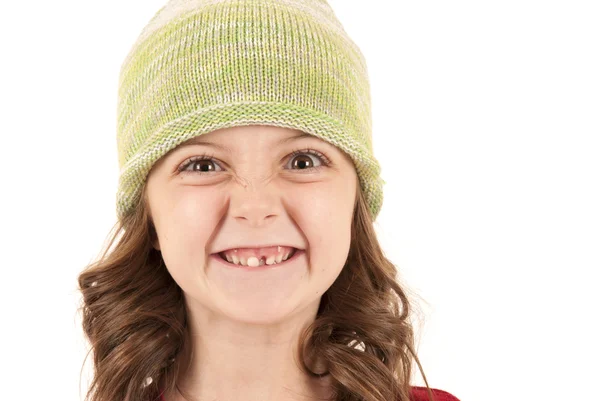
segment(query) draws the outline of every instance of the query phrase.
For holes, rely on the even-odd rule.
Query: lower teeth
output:
[[[277,262],[275,260],[274,263],[270,265],[272,266],[273,265],[280,264],[288,260],[292,257],[293,257],[296,251],[295,249],[289,256],[288,258],[284,260],[282,258],[281,262]],[[238,266],[243,266],[248,267],[248,265],[243,265],[239,263],[236,263],[230,262],[225,258],[222,257],[224,260],[231,264]],[[257,266],[261,266],[266,265],[266,261],[265,258],[261,258],[260,260],[259,258],[259,265]]]

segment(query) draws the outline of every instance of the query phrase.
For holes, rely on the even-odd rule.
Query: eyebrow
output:
[[[202,135],[191,138],[179,145],[176,149],[180,149],[187,146],[198,145],[203,145],[220,149],[227,152],[232,153],[232,150],[228,146],[208,141],[202,140]],[[284,138],[276,142],[275,144],[278,145],[284,144],[292,141],[307,137],[314,137],[313,135],[304,132],[301,134]]]

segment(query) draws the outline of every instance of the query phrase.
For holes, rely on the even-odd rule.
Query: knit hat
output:
[[[373,219],[377,217],[382,204],[384,180],[380,176],[380,165],[373,156],[370,88],[366,62],[360,50],[347,34],[326,0],[171,0],[157,12],[142,31],[122,64],[119,79],[117,119],[117,141],[120,172],[117,196],[117,215],[120,220],[130,213],[140,199],[142,186],[153,164],[169,151],[190,138],[222,128],[247,125],[271,125],[297,129],[335,145],[349,155],[353,162]]]

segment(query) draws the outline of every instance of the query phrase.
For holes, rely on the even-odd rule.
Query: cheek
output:
[[[159,213],[155,218],[162,256],[169,270],[174,277],[187,272],[193,272],[197,264],[203,264],[206,256],[206,246],[219,220],[219,211],[222,205],[222,196],[217,192],[207,191],[205,187],[201,192],[198,187],[180,187],[171,193],[158,207]]]
[[[308,183],[304,185],[293,184],[280,188],[287,198],[285,203],[294,209],[296,214],[300,215],[304,218],[320,225],[327,223],[333,225],[351,220],[354,206],[354,202],[356,194],[356,185],[352,178],[343,179],[340,177],[339,179],[313,183]]]
[[[333,282],[343,267],[348,255],[350,245],[352,216],[354,204],[355,188],[344,182],[328,182],[308,185],[304,188],[295,188],[288,192],[289,196],[287,203],[293,216],[292,217],[298,224],[306,239],[310,248],[310,264],[311,274],[316,274]]]

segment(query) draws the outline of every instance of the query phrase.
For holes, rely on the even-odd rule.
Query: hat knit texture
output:
[[[117,196],[117,217],[121,219],[131,213],[141,196],[142,187],[153,164],[168,152],[190,138],[223,128],[248,125],[271,125],[301,130],[330,143],[347,153],[353,162],[373,219],[377,217],[382,204],[384,180],[380,176],[380,165],[373,156],[370,87],[365,59],[357,46],[348,36],[326,0],[170,0],[159,10],[144,28],[123,62],[119,77],[117,117],[117,141],[120,172]]]

